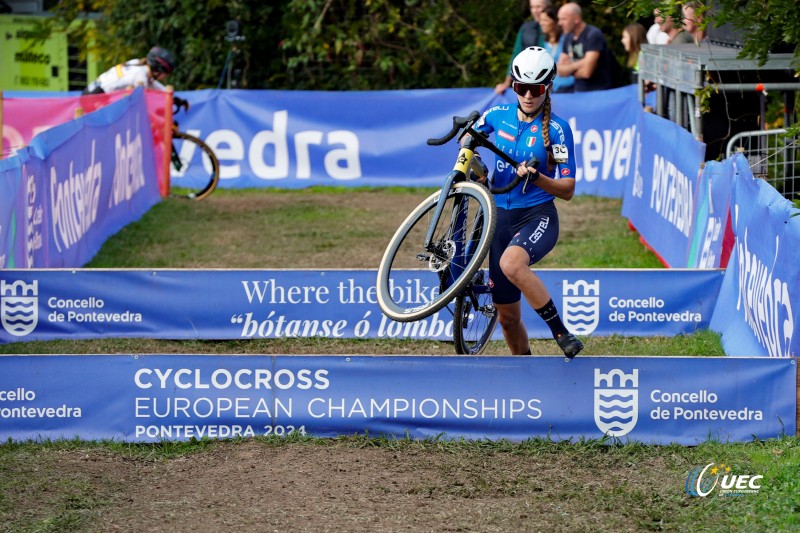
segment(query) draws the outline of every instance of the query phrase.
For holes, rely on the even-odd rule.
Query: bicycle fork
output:
[[[429,255],[420,254],[420,260],[427,260],[438,269],[440,281],[440,290],[444,291],[461,275],[469,260],[469,247],[464,245],[467,228],[468,212],[467,214],[468,198],[458,194],[454,195],[454,205],[447,231],[444,238],[434,243],[436,229],[445,209],[445,204],[449,197],[449,193],[458,182],[465,181],[469,166],[474,153],[470,146],[461,147],[454,169],[448,174],[441,192],[425,239],[424,248]]]

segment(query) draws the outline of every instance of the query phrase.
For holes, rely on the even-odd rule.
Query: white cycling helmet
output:
[[[552,55],[542,47],[534,46],[525,49],[514,58],[512,65],[512,76],[514,80],[522,83],[535,84],[542,84],[546,85],[552,82],[558,72]]]

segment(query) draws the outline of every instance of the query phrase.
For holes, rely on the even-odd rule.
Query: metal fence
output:
[[[732,137],[727,146],[727,158],[738,152],[744,153],[749,163],[754,177],[763,179],[769,183],[787,199],[792,200],[800,198],[800,139],[786,135],[786,129],[774,129],[761,131],[741,132]]]

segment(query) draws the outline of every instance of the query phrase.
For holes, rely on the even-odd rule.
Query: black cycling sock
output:
[[[546,323],[549,327],[554,338],[558,338],[561,334],[567,334],[568,332],[561,319],[557,309],[551,299],[544,307],[535,310]]]
[[[532,355],[532,353],[530,347],[527,351],[520,355]]]

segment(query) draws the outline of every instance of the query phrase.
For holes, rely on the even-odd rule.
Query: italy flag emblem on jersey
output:
[[[529,147],[529,148],[534,146],[536,141],[536,138],[534,137],[528,137],[526,141],[526,146]]]

